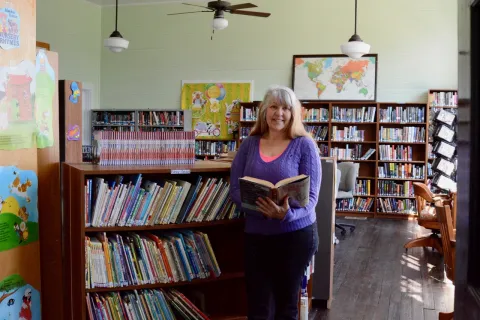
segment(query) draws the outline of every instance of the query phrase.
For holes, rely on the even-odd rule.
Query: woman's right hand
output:
[[[289,209],[288,196],[286,196],[283,201],[283,203],[281,206],[277,205],[274,201],[269,198],[258,198],[256,203],[258,206],[260,211],[265,217],[270,218],[282,220],[284,219]]]

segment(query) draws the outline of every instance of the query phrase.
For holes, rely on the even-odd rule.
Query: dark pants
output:
[[[298,312],[299,293],[303,276],[308,265],[318,248],[318,235],[316,221],[312,225],[296,231],[277,235],[269,235],[245,234],[245,243],[246,283],[248,299],[248,320],[285,319],[298,319]]]

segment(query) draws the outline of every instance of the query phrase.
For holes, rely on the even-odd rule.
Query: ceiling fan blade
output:
[[[250,11],[238,10],[231,10],[230,13],[232,14],[236,14],[252,16],[263,17],[268,17],[272,14],[271,13],[259,12]]]
[[[239,4],[230,6],[228,9],[232,10],[245,9],[249,8],[253,8],[257,7],[257,6],[251,3],[242,3],[244,4]]]
[[[208,11],[204,10],[205,11],[198,11],[186,12],[176,13],[166,14],[169,15],[175,15],[186,14],[193,13],[206,12],[210,12],[212,11]]]
[[[211,8],[203,6],[193,4],[185,3],[181,3],[184,5],[194,6],[208,9],[212,9]]]

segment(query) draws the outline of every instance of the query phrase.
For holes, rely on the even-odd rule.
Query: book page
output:
[[[308,176],[303,174],[301,175],[300,175],[284,179],[278,182],[276,182],[278,183],[274,186],[278,188],[284,185],[289,184],[296,181],[301,180],[302,180],[308,177]]]
[[[310,177],[306,175],[306,178],[286,185],[284,185],[278,188],[278,198],[281,206],[284,196],[288,195],[290,200],[289,201],[291,207],[305,207],[309,201]]]
[[[252,177],[246,176],[242,178],[239,179],[242,180],[247,180],[252,182],[255,183],[263,185],[266,187],[273,188],[275,187],[271,182],[264,180]]]

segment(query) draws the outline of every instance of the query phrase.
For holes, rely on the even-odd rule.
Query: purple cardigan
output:
[[[231,167],[231,176],[230,195],[232,200],[242,211],[246,213],[246,223],[245,232],[250,233],[269,235],[283,233],[298,230],[310,225],[316,221],[316,214],[315,209],[318,199],[322,173],[319,152],[315,142],[311,139],[306,137],[299,137],[291,141],[286,149],[281,156],[270,162],[266,162],[262,160],[259,154],[259,148],[260,136],[249,136],[240,146]],[[305,174],[310,176],[310,193],[309,202],[306,207],[298,208],[290,208],[283,220],[265,218],[261,213],[241,208],[241,201],[239,183],[239,178],[245,176],[249,176],[269,181],[274,184],[283,179],[300,174]]]

